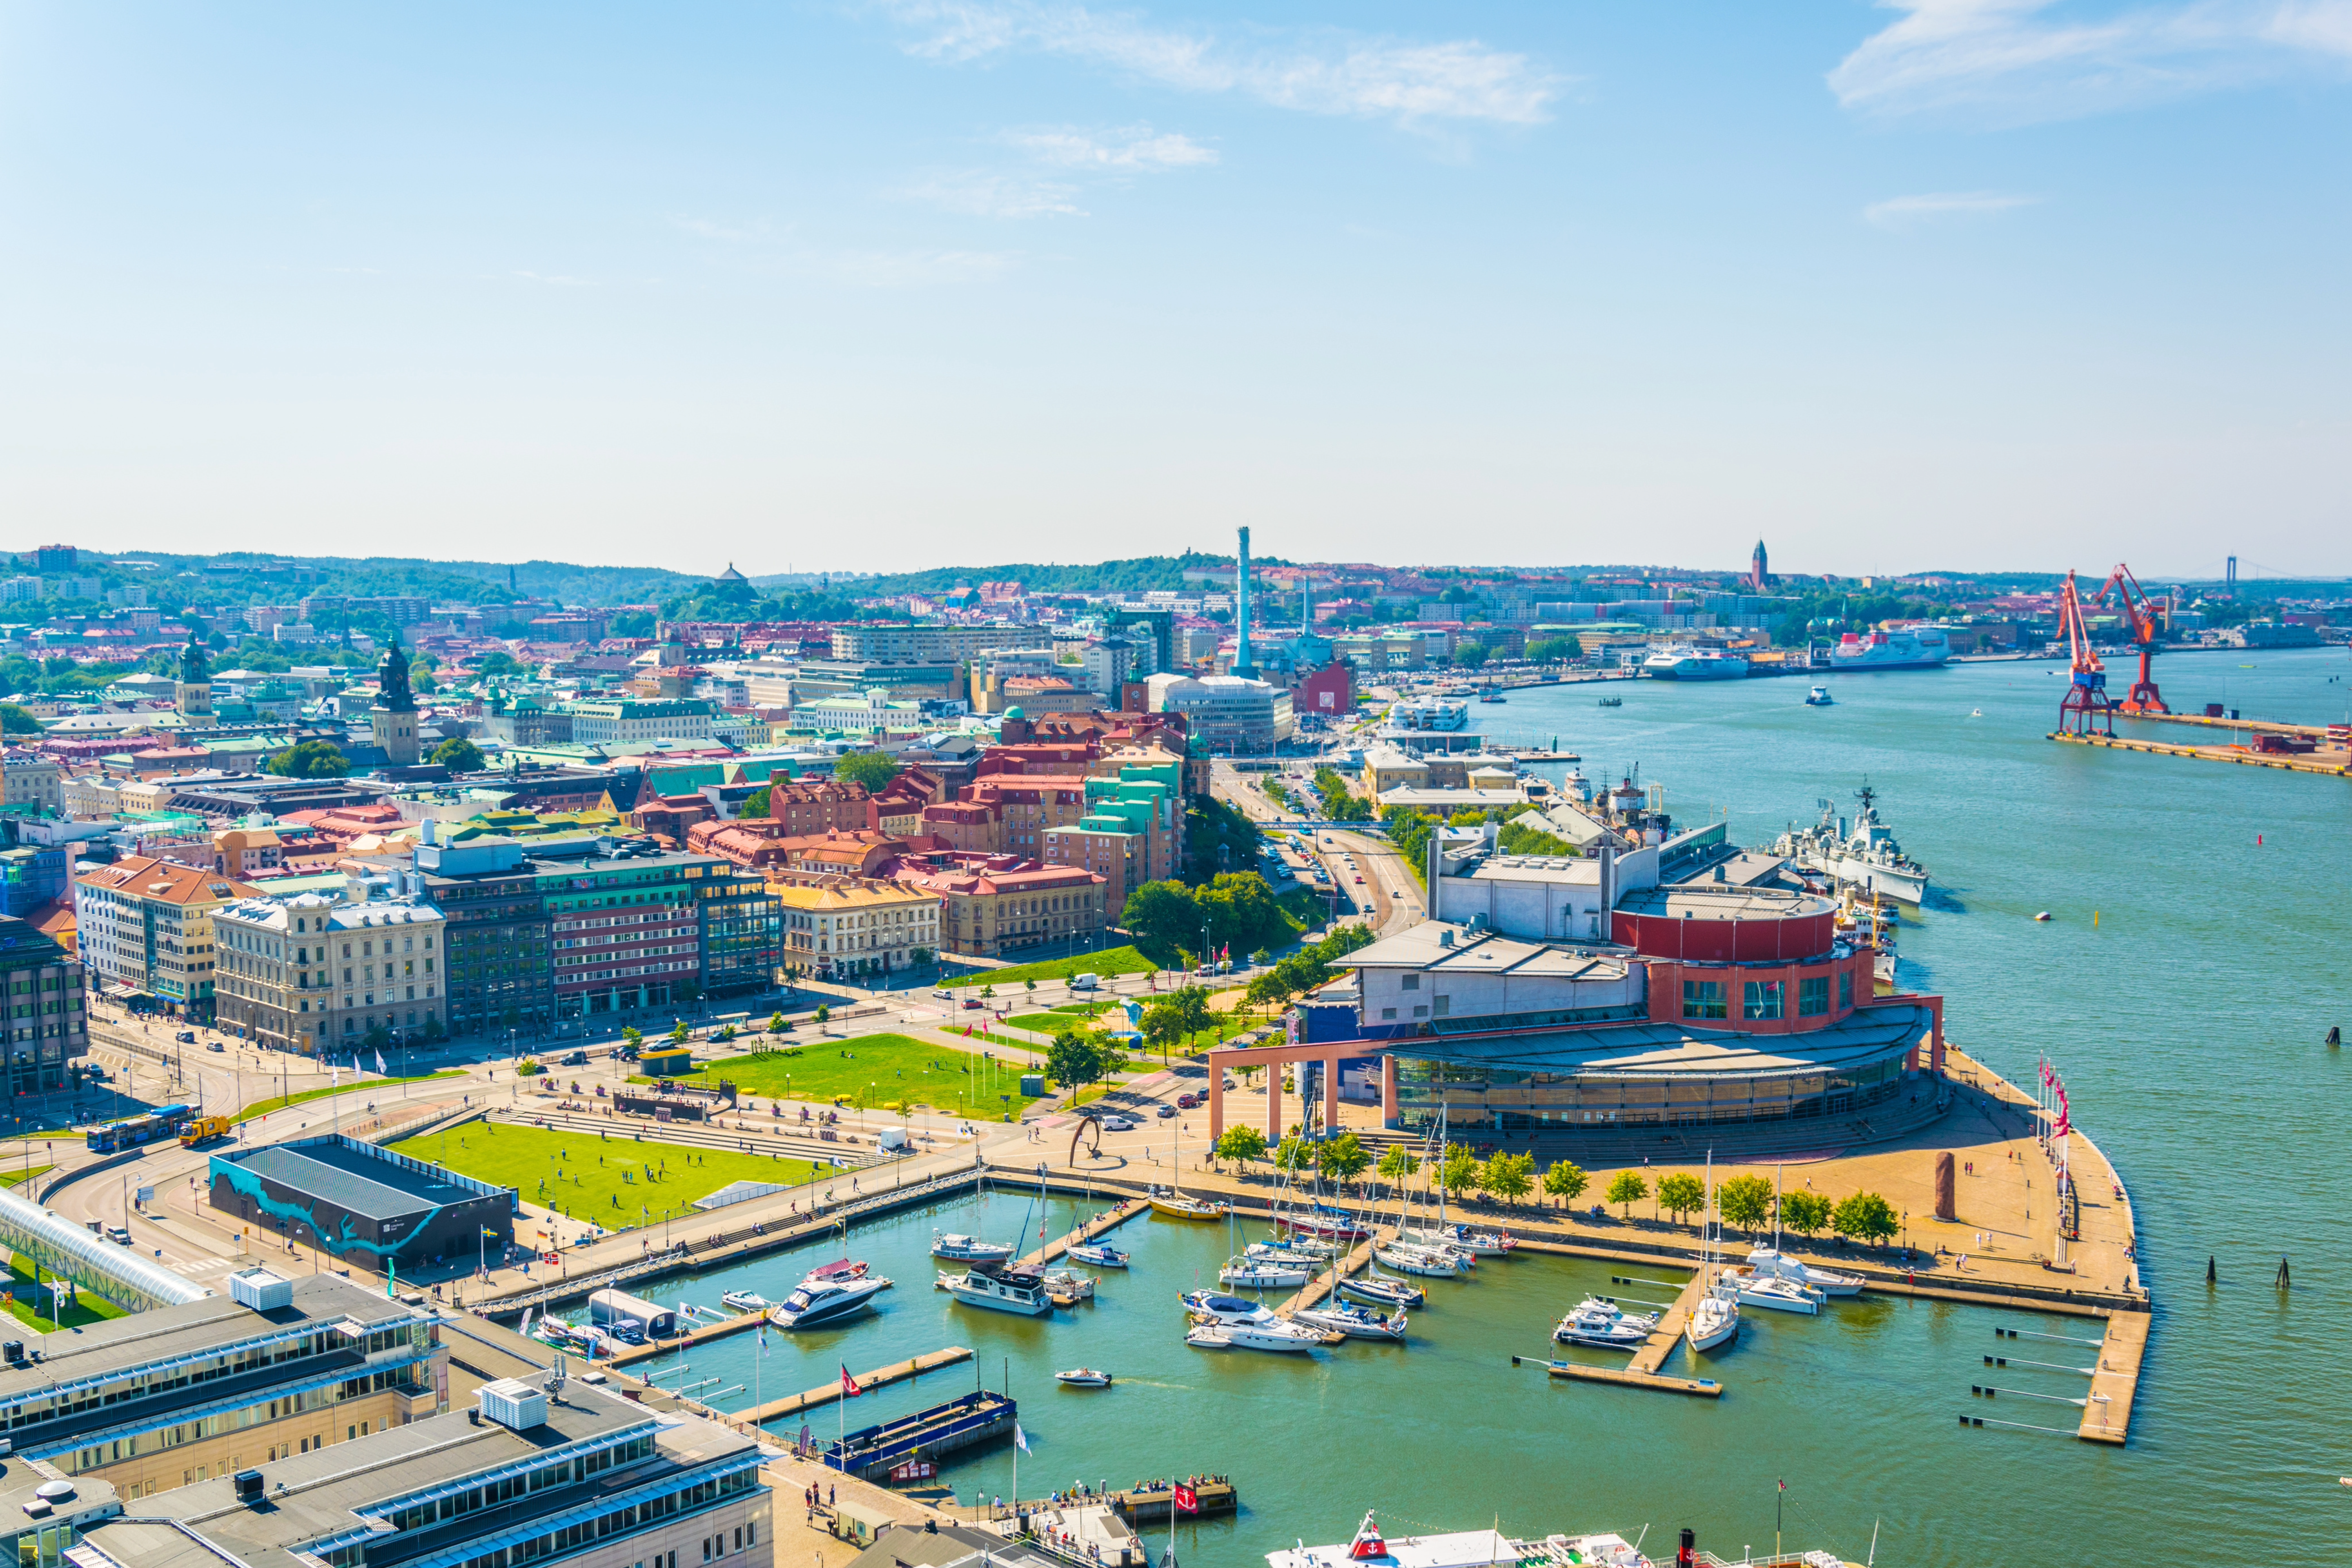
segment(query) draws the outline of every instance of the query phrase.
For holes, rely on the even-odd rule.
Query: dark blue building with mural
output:
[[[217,1213],[251,1226],[256,1233],[321,1247],[344,1262],[381,1274],[395,1265],[403,1273],[422,1273],[448,1263],[472,1263],[484,1253],[496,1259],[511,1240],[516,1193],[352,1138],[332,1135],[222,1152],[210,1158],[211,1205]]]

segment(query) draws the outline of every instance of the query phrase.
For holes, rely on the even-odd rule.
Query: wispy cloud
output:
[[[1011,219],[1086,215],[1076,203],[1077,188],[1070,184],[1014,173],[982,170],[963,170],[932,175],[901,192],[904,196],[965,216]]]
[[[1101,11],[1059,0],[878,0],[877,7],[909,34],[908,51],[928,58],[963,62],[1020,49],[1060,56],[1128,71],[1181,90],[1208,93],[1237,92],[1301,112],[1386,119],[1408,125],[1436,121],[1543,122],[1561,88],[1560,79],[1524,56],[1467,39],[1416,44],[1328,29],[1269,34],[1234,44],[1208,32],[1151,25],[1136,12]]]
[[[1116,171],[1152,171],[1212,164],[1220,161],[1217,152],[1180,133],[1155,133],[1147,126],[1100,134],[1066,129],[1012,132],[1003,140],[1045,163],[1066,168]]]
[[[1994,192],[1912,194],[1872,204],[1864,210],[1864,219],[1881,227],[1896,228],[1943,219],[1986,216],[2039,203],[2041,197]]]
[[[1863,43],[1828,75],[1829,86],[1847,109],[1894,115],[1958,110],[2008,123],[2076,117],[2237,86],[2296,70],[2352,66],[2352,0],[2202,0],[2134,8],[2110,6],[2096,16],[2051,0],[1881,0],[1903,17]]]

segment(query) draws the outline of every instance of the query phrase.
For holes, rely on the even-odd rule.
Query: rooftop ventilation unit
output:
[[[256,1267],[232,1274],[227,1278],[232,1298],[238,1304],[258,1310],[270,1310],[291,1307],[292,1284],[289,1280],[268,1269]]]
[[[486,1417],[516,1431],[526,1431],[544,1425],[548,1417],[548,1398],[544,1392],[515,1378],[486,1384],[478,1390],[478,1407]]]

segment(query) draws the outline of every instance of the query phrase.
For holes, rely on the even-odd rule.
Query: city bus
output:
[[[89,1129],[85,1141],[91,1152],[107,1153],[142,1146],[160,1139],[176,1137],[181,1124],[189,1117],[192,1108],[184,1103],[157,1106],[142,1113]]]

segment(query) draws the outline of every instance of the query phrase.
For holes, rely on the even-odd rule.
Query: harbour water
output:
[[[1561,740],[1597,784],[1639,764],[1685,823],[1727,812],[1735,838],[1757,843],[1869,781],[1906,848],[1933,869],[1938,891],[1901,933],[1905,984],[1945,994],[1952,1037],[2016,1081],[2046,1052],[2065,1072],[2076,1115],[2131,1185],[2157,1315],[2127,1449],[2076,1442],[2074,1406],[2003,1399],[1999,1415],[2058,1433],[1962,1427],[1998,1326],[2090,1338],[2084,1321],[1927,1301],[1866,1300],[1800,1320],[1753,1312],[1738,1346],[1706,1359],[1728,1391],[1715,1402],[1555,1382],[1508,1359],[1549,1353],[1549,1329],[1585,1290],[1665,1300],[1667,1290],[1609,1286],[1610,1265],[1538,1257],[1484,1263],[1469,1280],[1435,1283],[1407,1346],[1354,1342],[1303,1359],[1185,1348],[1175,1293],[1213,1280],[1229,1248],[1225,1228],[1143,1218],[1117,1234],[1135,1267],[1106,1274],[1097,1304],[1035,1321],[958,1308],[930,1288],[932,1228],[1037,1237],[1039,1219],[1018,1187],[859,1227],[849,1248],[899,1282],[877,1314],[836,1330],[771,1338],[759,1377],[768,1398],[951,1343],[974,1347],[975,1363],[853,1401],[851,1426],[1008,1380],[1030,1439],[1021,1491],[1215,1468],[1241,1482],[1242,1516],[1179,1526],[1179,1552],[1193,1568],[1252,1568],[1277,1546],[1345,1539],[1367,1506],[1394,1529],[1618,1530],[1659,1547],[1685,1524],[1721,1554],[1771,1545],[1776,1481],[1787,1481],[1787,1541],[1863,1561],[1878,1529],[1878,1563],[2127,1562],[2216,1553],[2277,1565],[2332,1561],[2346,1538],[2352,1454],[2341,1410],[2352,1349],[2337,1321],[2352,1249],[2340,1152],[2347,1066],[2321,1043],[2330,1023],[2352,1023],[2343,872],[2352,862],[2352,784],[2341,780],[2060,746],[2047,742],[2064,674],[2038,662],[1840,678],[1833,708],[1806,709],[1801,680],[1622,685],[1623,708],[1601,710],[1589,686],[1522,692],[1479,715],[1500,739]],[[2342,718],[2352,659],[2326,651],[2179,657],[2158,669],[2175,706],[2219,700],[2267,718]],[[835,1247],[659,1286],[655,1294],[710,1303],[742,1284],[775,1298]],[[961,1496],[1013,1492],[1011,1452],[999,1447],[943,1467]],[[753,1340],[740,1335],[695,1350],[688,1377],[752,1383]],[[1118,1376],[1109,1391],[1059,1389],[1051,1370],[1085,1363]],[[2011,1369],[2004,1385],[2079,1396],[2081,1377]],[[2088,1349],[2052,1343],[2046,1361],[2085,1365]],[[1077,1205],[1055,1199],[1044,1223],[1059,1235]],[[2280,1257],[2293,1258],[2294,1289],[2273,1288]]]

